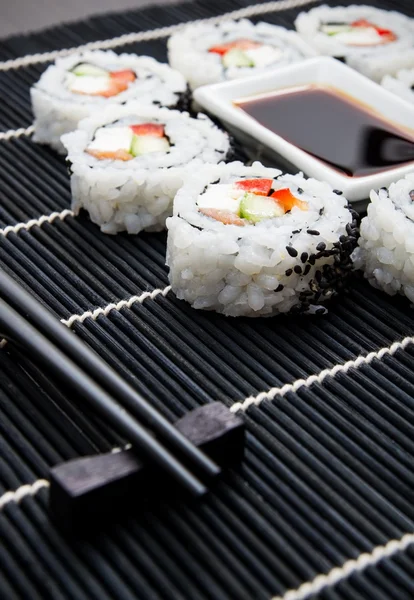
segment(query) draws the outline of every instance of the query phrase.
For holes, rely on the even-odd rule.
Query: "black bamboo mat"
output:
[[[69,183],[64,162],[46,148],[35,145],[28,136],[0,138],[0,264],[61,318],[69,321],[74,330],[171,420],[202,404],[219,399],[245,416],[248,430],[245,461],[201,503],[162,504],[105,527],[91,538],[68,541],[48,519],[48,468],[70,458],[106,450],[125,443],[84,409],[81,400],[68,394],[26,360],[16,358],[6,345],[0,352],[0,598],[54,599],[265,599],[285,595],[286,600],[313,598],[329,600],[407,600],[414,597],[414,513],[414,475],[414,348],[407,336],[414,336],[414,317],[407,299],[386,297],[355,276],[349,293],[331,303],[329,314],[323,318],[227,319],[219,315],[193,310],[169,293],[165,259],[165,234],[106,237],[83,215],[71,217]],[[247,0],[197,1],[180,5],[111,15],[0,42],[0,62],[42,53],[227,12],[255,4]],[[49,62],[21,66],[0,63],[0,132],[30,126],[29,88]],[[145,52],[165,61],[165,38],[115,47],[117,51]],[[267,13],[258,18],[290,27],[300,8]],[[411,0],[380,0],[374,4],[412,13]],[[108,304],[136,297],[133,303],[107,311]],[[355,559],[353,572],[331,570]],[[309,589],[298,587],[328,572]]]

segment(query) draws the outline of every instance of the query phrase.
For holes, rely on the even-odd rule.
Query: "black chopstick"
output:
[[[102,388],[77,365],[71,360],[2,299],[0,299],[0,330],[2,336],[23,346],[30,356],[36,356],[35,360],[47,366],[59,380],[63,382],[90,402],[98,413],[104,416],[118,432],[126,436],[132,445],[143,452],[146,458],[160,466],[191,493],[197,496],[204,494],[208,489],[196,478],[154,437]]]
[[[4,271],[0,269],[0,296],[19,313],[24,315],[31,324],[95,381],[116,398],[126,408],[157,434],[166,446],[177,453],[202,475],[211,477],[220,474],[220,468],[175,428],[131,386],[72,332],[49,312],[43,305],[32,297],[29,293]]]
[[[35,361],[41,363],[51,370],[58,379],[63,382],[90,402],[97,412],[104,416],[117,431],[125,436],[135,448],[141,450],[146,458],[161,467],[192,494],[196,496],[202,495],[207,492],[206,487],[155,438],[118,403],[88,375],[18,313],[2,299],[0,299],[0,335],[23,346],[30,356],[35,357]]]

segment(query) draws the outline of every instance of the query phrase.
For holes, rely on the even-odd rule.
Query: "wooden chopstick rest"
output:
[[[178,492],[172,480],[168,479],[156,468],[148,466],[133,453],[132,449],[117,452],[79,458],[60,464],[50,470],[50,495],[49,508],[54,519],[67,530],[75,530],[81,527],[90,528],[105,519],[117,518],[121,514],[129,511],[143,500],[154,499],[164,502]],[[219,401],[192,410],[173,425],[195,445],[202,450],[222,467],[232,467],[241,461],[243,456],[245,431],[244,421]]]

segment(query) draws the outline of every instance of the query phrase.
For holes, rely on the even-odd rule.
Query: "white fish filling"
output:
[[[202,209],[213,210],[228,212],[241,217],[256,221],[268,218],[273,218],[282,216],[286,213],[282,206],[278,206],[277,199],[266,197],[265,195],[246,189],[238,188],[235,183],[229,184],[212,184],[204,191],[198,195],[196,203],[198,208],[202,211]],[[303,193],[299,199],[296,186],[287,186],[285,182],[281,182],[274,180],[272,184],[272,190],[288,189],[297,200],[309,202],[309,196]],[[249,207],[246,212],[245,201],[249,202]],[[261,214],[256,220],[253,213]],[[295,206],[291,210],[296,211],[301,209]],[[251,215],[249,208],[254,210]]]
[[[348,31],[344,32],[340,32],[335,35],[335,39],[341,43],[349,45],[373,45],[380,44],[384,42],[384,37],[380,35],[374,27],[356,27]]]
[[[107,152],[116,152],[120,150],[124,150],[130,152],[134,133],[130,127],[110,127],[108,128],[101,128],[96,131],[94,139],[88,146],[87,150]]]
[[[245,50],[242,51],[253,61],[255,67],[265,67],[273,63],[278,61],[285,53],[281,50],[273,47],[269,45],[262,45],[262,46]]]
[[[68,90],[74,93],[91,94],[97,94],[108,91],[110,80],[109,74],[106,76],[78,76],[68,72],[66,82]]]
[[[197,202],[198,208],[225,210],[239,215],[240,207],[240,202],[245,192],[237,189],[231,184],[216,184],[208,187],[206,191],[198,196]]]

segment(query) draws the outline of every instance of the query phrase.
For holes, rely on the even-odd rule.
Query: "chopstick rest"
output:
[[[170,480],[163,477],[160,470],[153,466],[146,465],[131,449],[117,452],[85,457],[69,461],[52,468],[50,472],[50,492],[49,509],[54,520],[68,531],[91,528],[103,521],[112,520],[140,505],[144,500],[167,501],[179,491]],[[242,460],[244,449],[245,428],[244,421],[218,401],[195,409],[176,422],[174,426],[188,439],[222,467],[232,467]]]
[[[0,269],[0,333],[24,348],[32,359],[38,362],[53,373],[59,380],[82,396],[102,416],[148,459],[160,466],[178,481],[188,491],[195,496],[201,496],[209,490],[200,478],[209,480],[220,474],[220,468],[165,419],[162,414],[158,411],[114,370],[2,269]],[[147,429],[151,430],[156,436],[150,434]],[[195,474],[189,469],[196,469]]]

